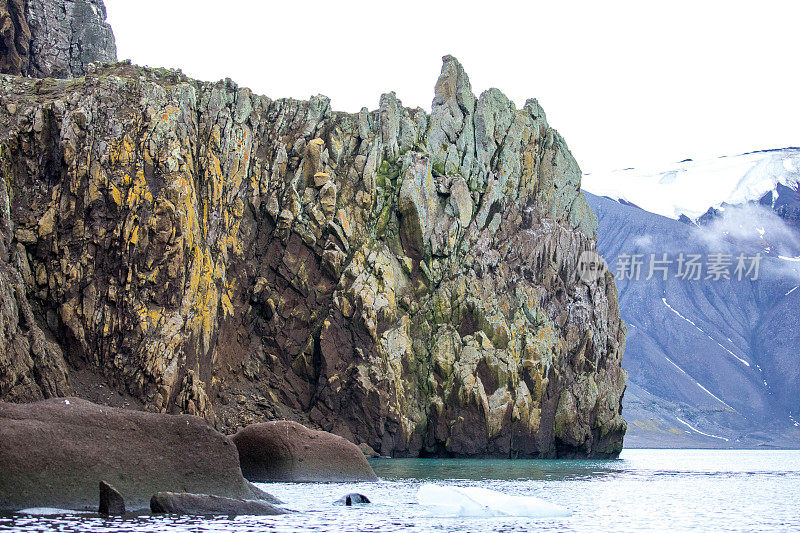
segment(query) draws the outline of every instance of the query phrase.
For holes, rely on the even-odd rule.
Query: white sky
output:
[[[198,79],[215,80],[227,77],[271,98],[328,95],[335,110],[356,111],[362,107],[377,108],[380,93],[394,90],[405,105],[429,109],[443,54],[455,54],[466,68],[476,94],[494,85],[521,106],[528,97],[538,98],[551,124],[562,133],[584,172],[655,165],[691,158],[702,158],[768,148],[800,145],[800,3],[795,0],[746,2],[701,0],[608,2],[548,0],[544,2],[484,1],[341,1],[173,0],[105,0],[116,38],[119,58],[143,65],[175,67]]]

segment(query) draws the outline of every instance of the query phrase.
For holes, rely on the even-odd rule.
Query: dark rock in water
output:
[[[244,515],[274,515],[285,514],[285,511],[265,501],[228,498],[213,495],[184,493],[158,492],[150,499],[150,509],[153,513],[160,514],[205,515],[225,515],[229,516]]]
[[[364,495],[357,493],[350,493],[337,500],[337,502],[346,506],[350,506],[358,504],[367,504],[371,503],[369,499]]]
[[[311,430],[295,422],[283,421],[275,421],[247,426],[234,435],[233,440],[238,450],[243,475],[249,480],[259,482],[282,481],[373,481],[377,478],[362,452],[356,445],[341,437],[327,432]]]
[[[99,486],[99,506],[98,513],[106,515],[122,515],[126,514],[126,509],[124,500],[120,493],[113,487],[104,481],[100,481]]]
[[[47,507],[97,511],[97,480],[112,483],[118,492],[125,495],[127,510],[147,509],[154,493],[165,490],[215,494],[229,498],[276,500],[246,481],[241,475],[235,445],[200,418],[184,415],[177,416],[104,407],[77,398],[53,399],[27,404],[0,404],[0,512],[33,507]]]

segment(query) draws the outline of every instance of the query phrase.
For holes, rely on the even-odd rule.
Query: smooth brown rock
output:
[[[23,404],[0,404],[0,511],[10,511],[33,507],[48,507],[97,511],[98,481],[112,482],[118,492],[125,495],[127,511],[147,509],[152,495],[159,491],[188,491],[241,499],[275,499],[253,486],[242,477],[235,448],[225,436],[217,432],[201,418],[184,415],[176,416],[104,407],[74,397]]]
[[[150,503],[150,511],[156,514],[171,514],[208,516],[221,515],[229,516],[246,515],[260,516],[285,514],[285,511],[263,500],[252,500],[227,498],[214,495],[166,492],[159,492],[152,496]]]
[[[290,481],[294,482],[357,481],[373,481],[378,479],[360,449],[354,444],[341,437],[326,432],[311,430],[295,422],[285,421],[274,421],[247,426],[234,435],[233,441],[238,450],[243,474],[249,480],[255,482]]]

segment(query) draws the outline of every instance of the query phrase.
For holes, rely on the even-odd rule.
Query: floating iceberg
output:
[[[460,487],[425,484],[418,490],[417,497],[419,505],[435,507],[450,516],[490,517],[501,516],[529,517],[540,518],[571,516],[571,512],[563,507],[535,497],[507,495],[496,491],[474,487]]]
[[[80,511],[57,508],[41,507],[34,508],[29,508],[17,511],[18,514],[22,514],[36,516],[53,516],[58,515],[81,514],[89,514],[89,511]]]

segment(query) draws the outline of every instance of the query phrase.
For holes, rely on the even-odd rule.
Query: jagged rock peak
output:
[[[473,93],[468,75],[459,61],[454,57],[448,54],[442,58],[443,62],[441,73],[435,88],[435,96],[433,102],[432,107],[455,104],[465,113],[473,113],[476,99]]]

